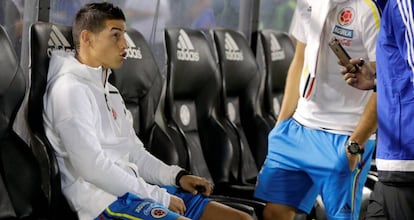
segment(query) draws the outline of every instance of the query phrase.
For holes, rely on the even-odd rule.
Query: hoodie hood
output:
[[[103,66],[95,67],[91,67],[87,65],[81,63],[75,58],[75,54],[71,52],[68,52],[60,50],[52,51],[51,59],[49,63],[49,67],[47,79],[48,85],[52,85],[55,80],[64,75],[71,75],[81,80],[86,82],[91,85],[98,88],[103,88]],[[107,78],[108,78],[111,71],[108,71]],[[105,79],[105,83],[108,81]]]

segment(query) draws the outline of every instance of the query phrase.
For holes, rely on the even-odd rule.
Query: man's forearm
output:
[[[372,134],[377,128],[377,110],[376,112],[377,97],[376,93],[373,93],[369,101],[366,106],[357,126],[354,131],[350,137],[350,140],[354,141],[362,145],[363,144],[367,141]]]
[[[283,101],[280,112],[278,118],[278,122],[288,118],[292,116],[296,108],[299,97],[299,85],[300,81],[301,73],[304,63],[304,52],[306,45],[300,42],[297,42],[295,54],[294,58],[291,64],[289,69],[285,88]]]

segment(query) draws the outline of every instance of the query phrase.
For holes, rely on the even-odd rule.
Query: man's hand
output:
[[[361,58],[354,58],[350,60],[351,64],[359,66],[359,67],[355,72],[351,73],[350,70],[351,65],[342,69],[341,72],[346,83],[358,89],[365,90],[369,90],[373,89],[376,85],[376,81],[375,80],[376,78],[375,73],[370,66],[371,65],[366,65],[364,60]],[[338,64],[342,65],[341,63]]]
[[[359,155],[357,155],[349,153],[349,152],[346,145],[345,146],[345,150],[348,162],[349,168],[351,172],[356,168],[358,160]]]
[[[212,193],[213,189],[213,184],[212,184],[204,178],[199,177],[194,175],[185,175],[180,178],[179,182],[182,189],[191,193],[195,195],[198,193],[202,193],[203,195],[208,196]]]
[[[181,215],[183,215],[186,210],[186,207],[183,200],[177,196],[171,195],[170,199],[169,210],[170,210],[177,213]]]

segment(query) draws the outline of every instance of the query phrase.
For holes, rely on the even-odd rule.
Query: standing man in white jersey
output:
[[[376,37],[379,30],[380,13],[372,0],[328,0],[324,1],[298,0],[297,7],[298,16],[292,33],[297,41],[295,55],[289,70],[284,98],[277,124],[269,135],[269,146],[267,158],[258,177],[255,196],[267,202],[264,212],[265,219],[293,219],[296,212],[310,212],[318,193],[322,197],[328,219],[358,219],[363,187],[368,173],[375,141],[370,138],[377,127],[376,116],[376,98],[371,91],[364,91],[348,86],[343,80],[338,59],[328,46],[329,41],[336,38],[352,57],[362,57],[375,67],[375,53]]]

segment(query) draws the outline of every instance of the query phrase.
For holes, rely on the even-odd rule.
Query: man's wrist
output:
[[[350,154],[354,155],[363,154],[364,152],[365,151],[363,146],[362,146],[357,142],[352,140],[348,140],[347,143],[347,149]]]
[[[180,180],[183,176],[187,175],[191,175],[191,173],[190,172],[185,170],[182,170],[177,173],[175,181],[177,186],[180,187],[181,187]]]

